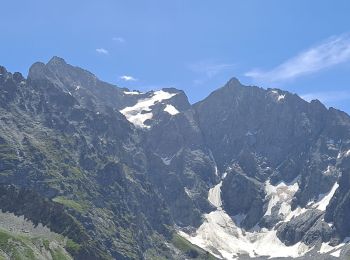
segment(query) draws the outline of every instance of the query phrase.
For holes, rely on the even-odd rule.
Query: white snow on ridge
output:
[[[285,94],[281,94],[276,90],[272,90],[271,93],[273,93],[277,100],[277,101],[281,102],[280,101],[284,100],[286,95]]]
[[[175,115],[179,113],[179,112],[173,105],[167,104],[164,110],[164,111],[169,113],[171,115]]]
[[[160,102],[164,100],[169,99],[175,95],[176,95],[176,93],[172,93],[166,92],[162,90],[158,90],[160,91],[155,91],[151,97],[139,100],[134,106],[125,108],[120,111],[123,115],[124,114],[127,119],[136,126],[142,128],[148,128],[150,127],[144,124],[146,120],[151,119],[152,119],[153,115],[152,111],[150,107],[154,105],[158,102]]]
[[[141,92],[137,91],[124,91],[124,94],[129,95],[138,95],[143,94]]]

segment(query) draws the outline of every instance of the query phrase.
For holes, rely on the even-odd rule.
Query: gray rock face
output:
[[[60,215],[72,221],[72,226],[86,237],[95,240],[77,254],[82,259],[155,259],[159,258],[176,259],[175,255],[184,256],[182,252],[175,253],[170,241],[175,227],[194,229],[202,223],[202,215],[215,209],[207,200],[209,189],[222,181],[221,196],[223,209],[231,216],[241,215],[240,228],[247,230],[257,226],[277,230],[278,237],[288,246],[300,242],[315,246],[325,241],[335,245],[350,235],[349,219],[350,215],[350,119],[347,114],[332,108],[328,109],[318,101],[306,102],[296,95],[280,90],[244,86],[236,79],[232,79],[223,87],[215,91],[202,101],[191,105],[183,91],[171,88],[161,90],[172,96],[163,100],[157,100],[139,113],[153,113],[142,127],[133,124],[132,120],[120,112],[153,97],[156,92],[136,93],[101,81],[90,72],[70,65],[60,58],[54,57],[46,64],[37,62],[31,66],[27,80],[19,73],[10,73],[0,65],[0,162],[1,184],[13,186],[15,190],[26,189],[31,196],[22,194],[18,201],[27,201],[32,198],[50,203],[40,203],[41,210],[54,209],[47,223],[56,228]],[[268,182],[274,187],[281,183],[298,183],[298,189],[291,200],[292,209],[307,208],[306,212],[288,220],[280,212],[281,200],[271,209],[271,214],[266,214],[270,201],[266,187]],[[323,211],[316,209],[319,202],[327,196],[336,182],[340,185]],[[23,207],[12,205],[8,196],[2,196],[2,203],[20,214]],[[33,213],[29,204],[25,214],[41,223],[40,216]],[[172,113],[165,111],[168,106],[174,107]]]
[[[301,241],[308,245],[312,245],[318,242],[326,242],[330,240],[332,233],[332,229],[324,222],[320,221],[323,214],[321,211],[315,210],[310,210],[301,215],[297,216],[287,223],[283,223],[277,230],[277,235],[287,246],[293,245],[300,241]]]
[[[282,219],[277,215],[262,218],[267,205],[263,188],[264,182],[269,179],[272,184],[277,184],[281,181],[288,183],[298,177],[299,188],[292,202],[292,210],[298,207],[304,207],[311,201],[317,201],[321,194],[327,194],[344,170],[341,166],[346,159],[340,156],[346,149],[349,140],[350,118],[344,113],[332,108],[328,110],[318,101],[306,102],[297,96],[277,89],[270,89],[266,90],[256,87],[247,87],[240,84],[237,79],[232,79],[222,88],[215,91],[205,99],[194,105],[199,125],[205,140],[213,155],[221,172],[230,172],[232,168],[239,168],[242,173],[234,175],[240,180],[232,181],[228,174],[229,181],[223,180],[223,202],[228,212],[232,215],[249,212],[245,206],[254,203],[254,220],[246,228],[250,227],[261,220],[260,225],[273,226]],[[312,235],[301,232],[292,243],[303,240],[312,241]],[[248,177],[258,184],[247,185]],[[325,237],[329,239],[329,232],[323,232]],[[332,221],[333,217],[328,217],[325,221]],[[315,228],[307,225],[306,230]],[[324,223],[316,230],[323,229]],[[326,216],[331,214],[327,212]]]
[[[344,169],[342,176],[339,181],[339,187],[333,197],[328,207],[326,212],[325,219],[328,222],[333,222],[336,230],[339,235],[341,239],[343,239],[348,236],[350,232],[350,225],[348,219],[350,212],[350,172],[347,167],[347,170]],[[349,162],[349,159],[346,160]]]
[[[254,179],[247,176],[239,169],[237,169],[228,173],[226,177],[223,181],[222,187],[222,191],[223,207],[228,214],[232,216],[241,214],[246,215],[241,223],[241,226],[247,229],[254,227],[260,220],[264,214],[265,193],[262,184]]]
[[[218,181],[218,176],[215,175],[215,163],[206,147],[197,124],[192,110],[188,110],[173,117],[164,117],[145,134],[146,141],[145,146],[148,155],[150,178],[155,187],[161,193],[168,204],[177,225],[182,226],[198,226],[201,222],[201,213],[208,212],[211,208],[207,200],[207,194],[210,186]]]

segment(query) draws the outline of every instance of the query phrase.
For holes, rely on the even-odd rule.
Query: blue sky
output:
[[[317,98],[328,105],[350,112],[350,2],[346,0],[331,1],[297,0],[250,0],[246,1],[224,0],[219,1],[187,0],[166,1],[162,0],[130,0],[126,1],[114,0],[93,0],[58,1],[36,0],[26,1],[12,0],[1,3],[0,64],[12,71],[19,71],[26,75],[30,65],[36,61],[47,61],[54,55],[62,57],[68,62],[91,71],[103,80],[125,87],[142,90],[157,89],[164,87],[175,87],[185,90],[192,103],[205,97],[232,77],[237,77],[245,84],[266,87],[276,87],[294,92],[308,99]]]

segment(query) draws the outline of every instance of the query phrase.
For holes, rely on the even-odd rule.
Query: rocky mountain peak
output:
[[[13,75],[13,79],[14,79],[16,83],[21,83],[21,82],[25,81],[25,79],[23,75],[19,72],[15,72]]]
[[[73,66],[69,64],[63,59],[54,55],[46,64],[41,62],[37,62],[32,65],[29,70],[28,78],[35,79],[48,79],[52,80],[65,81],[65,83],[74,82],[81,80],[85,80],[92,81],[96,80],[96,76],[89,72],[78,67]]]
[[[346,254],[346,244],[340,244],[350,233],[349,217],[350,127],[350,119],[347,114],[332,108],[328,109],[318,100],[307,102],[295,94],[275,88],[267,89],[241,84],[237,78],[233,78],[202,101],[191,106],[184,91],[173,88],[166,88],[146,92],[132,91],[103,82],[89,72],[66,63],[62,58],[54,57],[46,64],[38,62],[31,66],[27,82],[20,73],[10,74],[4,67],[0,67],[0,170],[3,182],[37,192],[37,196],[50,203],[40,206],[40,210],[54,208],[52,219],[67,219],[67,223],[50,223],[57,233],[69,227],[68,237],[77,241],[91,258],[82,257],[76,259],[161,259],[186,259],[183,255],[175,257],[170,233],[196,244],[224,259],[226,255],[237,257],[277,257],[323,255],[324,247],[334,251],[343,248],[340,254]],[[36,215],[37,209],[24,201],[16,201],[8,210],[18,210],[27,205],[29,218],[43,224],[46,216]],[[156,253],[155,258],[143,258],[147,249]],[[92,244],[84,244],[78,237],[91,237]],[[15,195],[3,197],[4,205],[11,202]],[[80,233],[74,232],[75,222],[81,224]],[[38,204],[33,196],[19,196]],[[111,257],[99,258],[100,250]]]
[[[30,67],[29,71],[28,76],[29,79],[34,80],[42,78],[43,72],[44,74],[45,64],[41,62],[36,62]]]
[[[224,85],[227,87],[232,87],[230,88],[237,87],[243,86],[239,80],[235,77],[233,77]]]
[[[47,64],[49,66],[58,66],[67,65],[66,61],[62,58],[57,56],[53,56]]]
[[[0,76],[5,75],[7,72],[6,68],[4,66],[0,66]]]

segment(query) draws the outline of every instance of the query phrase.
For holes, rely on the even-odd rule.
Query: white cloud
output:
[[[125,38],[121,37],[113,37],[112,40],[117,42],[120,43],[125,43],[126,39],[125,41]]]
[[[319,71],[350,60],[350,35],[345,35],[335,36],[330,38],[320,44],[300,53],[296,56],[288,60],[269,71],[253,70],[246,73],[245,76],[250,77],[259,82],[278,82],[293,79],[305,75],[318,72]]]
[[[125,81],[137,81],[137,79],[131,76],[127,75],[122,75],[124,76],[120,76],[120,80],[121,79]]]
[[[342,101],[346,100],[350,100],[350,91],[326,91],[324,92],[320,92],[308,93],[301,95],[302,98],[308,101],[310,101],[314,99],[317,99],[324,103],[330,103]]]
[[[211,78],[215,76],[221,72],[228,69],[232,68],[235,65],[231,64],[227,64],[223,63],[219,64],[209,62],[205,62],[201,61],[201,62],[194,63],[189,65],[189,69],[197,73],[201,73],[205,74],[208,78]]]
[[[234,66],[234,64],[222,63],[216,63],[204,61],[200,61],[189,65],[188,66],[189,69],[194,72],[201,75],[201,78],[196,79],[192,82],[197,85],[202,84],[207,81],[213,78],[223,72],[232,69]]]
[[[108,50],[107,50],[103,48],[98,48],[97,47],[96,52],[100,54],[105,54],[105,55],[109,54]]]

